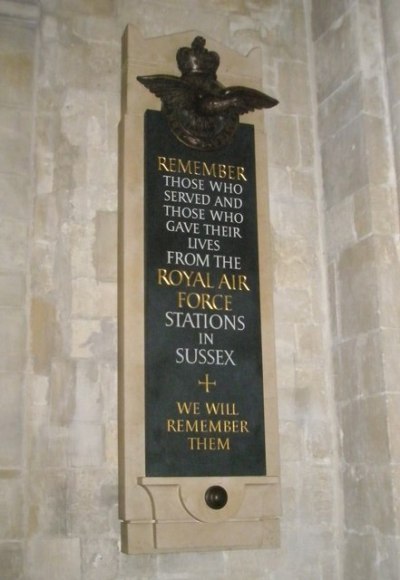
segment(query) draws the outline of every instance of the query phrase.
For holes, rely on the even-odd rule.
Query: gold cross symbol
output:
[[[204,379],[205,380],[199,380],[197,385],[205,387],[205,392],[208,393],[210,392],[209,389],[210,386],[216,386],[216,381],[210,381],[208,373],[206,373]]]

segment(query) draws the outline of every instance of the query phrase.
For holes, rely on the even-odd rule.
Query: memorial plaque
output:
[[[254,155],[254,131],[252,126],[241,123],[232,143],[217,152],[201,152],[190,150],[173,136],[162,113],[147,110],[145,121],[145,177],[146,327],[146,475],[154,476],[266,475],[259,291],[256,193]]]
[[[260,80],[260,52],[244,58],[220,46],[217,51],[205,49],[205,38],[189,33],[145,41],[131,26],[124,35],[123,60],[122,120],[120,126],[119,235],[119,477],[122,550],[127,553],[138,553],[266,547],[279,545],[279,470],[272,303],[272,280],[269,248],[265,137],[261,112],[240,118],[246,112],[274,106],[278,101],[254,88],[242,86],[242,75],[256,87]],[[229,86],[222,85],[216,74],[221,57]],[[181,76],[173,74],[177,63]]]

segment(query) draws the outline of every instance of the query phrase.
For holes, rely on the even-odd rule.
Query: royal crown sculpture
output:
[[[183,143],[191,148],[206,151],[219,149],[231,142],[239,123],[239,116],[256,109],[270,108],[278,104],[277,100],[255,89],[239,86],[225,87],[218,81],[216,72],[220,61],[218,53],[205,49],[205,39],[197,35],[190,47],[182,47],[177,50],[176,58],[181,77],[162,74],[136,77],[139,81],[162,101],[162,110],[165,114],[172,133]]]

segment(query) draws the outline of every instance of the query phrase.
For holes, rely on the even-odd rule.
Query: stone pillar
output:
[[[399,367],[394,350],[399,338],[399,296],[400,284],[397,241],[399,226],[391,127],[386,88],[384,44],[381,26],[381,6],[379,0],[323,3],[314,0],[312,18],[315,59],[319,134],[320,138],[330,299],[335,389],[341,453],[343,462],[342,481],[344,500],[343,578],[397,578],[399,574],[398,548],[396,538],[394,471],[398,456],[395,448],[393,416],[398,416]],[[385,8],[393,10],[396,2]]]
[[[0,1],[0,222],[0,454],[0,573],[4,580],[22,579],[23,569],[24,511],[24,393],[27,380],[28,343],[27,338],[27,290],[29,282],[27,274],[29,259],[29,233],[31,216],[32,180],[30,159],[32,139],[33,86],[36,25],[39,10],[34,6]]]
[[[388,87],[388,92],[396,173],[396,177],[398,200],[400,196],[400,37],[399,33],[400,19],[400,3],[395,0],[382,0],[381,5]],[[396,325],[386,329],[386,349],[384,359],[384,365],[390,381],[390,387],[387,400],[388,412],[388,430],[391,453],[391,464],[393,484],[393,505],[395,513],[399,515],[400,505],[400,448],[399,425],[400,404],[399,383],[399,361],[398,351],[399,337],[398,320]],[[400,522],[397,517],[396,526],[396,536],[400,535]]]

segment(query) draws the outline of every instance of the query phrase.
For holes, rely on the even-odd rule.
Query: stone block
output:
[[[269,55],[271,49],[278,50],[279,57],[288,60],[306,62],[307,58],[306,26],[305,17],[303,6],[297,3],[290,2],[286,2],[279,14],[277,30],[277,37],[274,43],[270,41],[268,28],[267,32],[268,45],[267,49]]]
[[[332,518],[333,512],[334,479],[331,467],[313,465],[305,468],[300,487],[300,502],[299,500],[300,511],[299,515],[303,523],[312,524],[329,524]]]
[[[118,425],[116,421],[110,420],[105,425],[105,459],[108,466],[116,468],[118,464]]]
[[[66,11],[70,11],[73,13],[79,13],[84,15],[107,16],[112,16],[114,12],[114,5],[113,0],[61,0],[61,8]]]
[[[56,315],[54,305],[47,301],[37,298],[33,298],[31,302],[31,348],[33,359],[33,365],[35,373],[40,374],[45,374],[49,372],[51,361],[54,355],[55,344],[57,328],[56,323]]]
[[[387,392],[397,393],[400,392],[400,358],[398,355],[398,344],[400,344],[400,332],[398,328],[385,328],[380,330],[382,354],[382,362],[385,380],[385,384]]]
[[[354,216],[354,227],[357,239],[365,237],[373,231],[373,222],[371,206],[370,189],[367,185],[352,196]]]
[[[378,467],[367,465],[352,465],[345,467],[343,474],[344,520],[347,529],[354,529],[361,533],[368,533],[372,528],[376,532],[383,534],[395,534],[395,515],[393,511],[393,499],[391,485],[391,477],[390,466]]]
[[[11,47],[11,51],[7,52],[0,50],[0,67],[2,71],[2,76],[0,82],[0,103],[7,105],[25,107],[29,107],[32,97],[33,67],[34,44],[32,39],[31,53],[25,52],[19,52]]]
[[[349,123],[359,116],[363,109],[362,78],[360,74],[356,74],[341,85],[327,98],[318,106],[318,128],[321,141],[324,142],[335,135],[339,131]]]
[[[1,523],[0,530],[0,538],[2,541],[7,540],[13,540],[22,539],[23,533],[23,493],[20,472],[16,471],[0,471],[0,519]]]
[[[300,161],[300,146],[297,123],[295,117],[287,115],[287,116],[275,114],[269,116],[269,129],[268,133],[269,147],[269,161],[272,165],[296,167]]]
[[[293,421],[287,421],[285,422],[281,421],[280,428],[280,450],[282,459],[284,462],[293,461],[303,461],[305,456],[305,450],[304,433],[302,427]]]
[[[335,258],[342,250],[356,241],[356,234],[354,220],[354,200],[352,195],[340,201],[326,210],[326,237],[328,256],[331,259]]]
[[[379,296],[380,304],[380,321],[383,327],[390,327],[394,326],[394,321],[400,320],[400,304],[398,298],[400,290],[400,275],[398,242],[391,236],[377,236],[375,240],[375,247]]]
[[[74,412],[74,420],[79,421],[101,421],[102,413],[103,406],[98,365],[95,360],[89,360],[83,359],[76,362],[76,386]]]
[[[385,120],[371,115],[363,115],[364,131],[366,142],[366,151],[368,158],[368,168],[369,184],[376,186],[386,185],[393,183],[392,166],[389,137],[385,126]]]
[[[292,195],[297,198],[307,201],[315,200],[315,191],[314,176],[312,171],[306,170],[292,170],[290,174],[292,190]]]
[[[278,80],[277,93],[279,96],[279,110],[280,114],[306,115],[310,115],[310,89],[308,79],[308,70],[306,64],[301,62],[283,61],[278,64]]]
[[[0,567],[2,580],[24,580],[24,561],[23,546],[22,542],[0,542]]]
[[[363,71],[362,87],[363,99],[363,110],[366,114],[380,118],[384,118],[386,115],[386,92],[385,81],[382,77],[380,69],[379,68],[375,76],[369,77],[367,71]],[[368,31],[366,31],[367,35]]]
[[[59,580],[76,580],[81,577],[81,551],[79,538],[71,537],[49,537],[37,537],[31,540],[28,549],[27,558],[27,562],[29,573],[29,580],[42,580],[45,578],[53,578]]]
[[[314,150],[315,146],[313,128],[312,122],[312,118],[307,116],[300,116],[298,119],[299,130],[300,150],[301,168],[310,171],[314,169]]]
[[[116,317],[117,313],[117,286],[115,283],[99,282],[91,278],[79,278],[72,281],[72,314],[74,317],[91,318]]]
[[[310,298],[309,293],[303,290],[289,289],[281,289],[275,292],[274,299],[276,320],[278,324],[283,323],[306,323],[312,321]]]
[[[316,208],[313,203],[295,200],[291,200],[291,202],[274,200],[271,206],[271,223],[277,235],[289,238],[303,238],[310,243],[316,243],[318,232],[317,224],[318,222]]]
[[[42,534],[48,537],[66,534],[67,528],[66,519],[67,507],[67,479],[66,470],[62,470],[50,469],[45,471],[41,470],[31,469],[29,476],[29,482],[28,533],[31,538],[38,534]]]
[[[393,134],[394,150],[394,155],[397,174],[400,174],[400,131],[393,131],[392,136]],[[391,115],[392,119],[392,123],[394,127],[400,127],[400,103],[392,108],[392,113]]]
[[[116,539],[102,538],[85,538],[81,540],[82,550],[82,571],[83,575],[86,580],[113,580],[118,577],[119,551]]]
[[[381,336],[379,331],[376,331],[361,335],[357,338],[356,347],[356,351],[354,354],[355,365],[357,369],[358,379],[358,385],[360,396],[371,395],[375,395],[384,392],[385,388],[385,381],[382,351]]]
[[[391,99],[391,105],[394,106],[400,103],[400,51],[397,55],[388,61],[388,74],[389,88],[389,92]]]
[[[369,181],[368,166],[368,161],[366,153],[364,117],[360,115],[339,131],[331,138],[324,142],[321,147],[322,170],[325,194],[327,207],[330,207],[367,185]]]
[[[50,380],[50,393],[49,397],[50,413],[50,420],[53,426],[67,426],[72,421],[75,405],[75,392],[74,388],[75,382],[75,362],[64,358],[55,358],[51,361]],[[69,385],[69,389],[65,389],[65,385]]]
[[[385,34],[385,46],[387,58],[389,58],[400,54],[400,39],[398,33],[400,25],[400,11],[399,6],[396,0],[387,0],[382,7],[382,15],[383,27]]]
[[[356,351],[357,345],[356,338],[354,338],[338,344],[335,348],[333,360],[333,365],[335,389],[335,399],[338,401],[350,401],[358,397],[359,391],[357,367],[354,363],[356,359]]]
[[[72,278],[84,277],[95,277],[95,270],[93,260],[93,248],[95,241],[95,224],[92,222],[87,223],[71,224],[70,229],[70,236],[71,268]]]
[[[295,327],[296,355],[296,359],[300,364],[306,360],[321,359],[322,356],[323,340],[322,334],[320,326],[311,324],[296,324]]]
[[[26,326],[25,315],[23,311],[18,309],[2,309],[0,313],[0,371],[14,370],[16,367],[21,371],[24,367],[24,362],[26,358]]]
[[[276,287],[281,288],[301,288],[305,289],[309,288],[311,274],[316,262],[316,256],[306,241],[300,237],[293,237],[289,238],[276,235],[274,241],[274,278]]]
[[[59,227],[58,215],[55,197],[53,193],[48,194],[44,194],[36,196],[34,204],[34,215],[33,219],[34,225],[33,236],[36,241],[40,241],[48,239],[51,240],[57,238]]]
[[[388,425],[388,430],[390,445],[391,461],[398,464],[400,460],[400,393],[387,394],[387,403]]]
[[[120,74],[119,70],[120,62],[120,53],[119,46],[115,43],[106,43],[104,42],[89,44],[87,57],[88,61],[88,69],[87,86],[89,90],[99,90],[105,92],[114,92],[120,81]],[[109,0],[111,4],[113,0]]]
[[[102,425],[91,422],[72,422],[69,432],[69,462],[72,467],[94,466],[98,466],[103,463],[104,455],[104,435]]]
[[[0,108],[0,166],[10,172],[20,174],[27,174],[29,166],[30,144],[30,132],[25,128],[30,127],[31,117],[29,112],[10,108]]]
[[[379,577],[377,574],[376,551],[376,541],[375,537],[372,533],[364,534],[360,534],[355,531],[347,531],[344,536],[344,551],[343,574],[345,578],[362,578],[366,580],[373,580]]]
[[[386,403],[384,395],[380,395],[363,399],[357,399],[346,404],[339,410],[341,430],[342,428],[342,439],[344,458],[347,463],[367,463],[380,465],[384,465],[388,463],[390,459],[389,442],[387,428],[387,416]]]
[[[327,273],[328,295],[330,326],[332,337],[336,340],[338,333],[338,313],[336,299],[337,301],[336,276],[336,270],[335,263],[331,262],[328,266]]]
[[[348,338],[359,333],[375,329],[379,325],[377,284],[375,272],[373,239],[368,238],[344,250],[341,255],[338,264],[338,302],[340,306],[341,333],[343,337]]]
[[[311,421],[307,431],[306,442],[306,451],[314,465],[330,465],[333,460],[333,447],[332,428],[326,420],[318,420]],[[329,480],[332,476],[332,474],[326,476]]]
[[[347,0],[337,0],[334,2],[322,3],[318,0],[312,0],[312,27],[313,39],[316,39],[332,27],[336,20],[337,20],[344,14],[347,9]]]
[[[8,218],[0,218],[0,263],[4,269],[12,271],[22,271],[26,268],[27,254],[27,239],[28,231],[27,224],[19,220]]]
[[[117,216],[116,212],[98,212],[96,218],[96,232],[95,255],[96,270],[98,280],[109,282],[115,282],[117,278]]]
[[[3,218],[10,218],[14,220],[20,220],[24,221],[28,219],[29,205],[29,175],[21,174],[6,173],[0,173],[0,203],[2,210],[1,214]],[[3,170],[8,168],[3,167]]]
[[[397,192],[396,187],[389,185],[372,186],[372,184],[369,189],[370,197],[371,228],[374,233],[382,235],[398,235],[399,229],[399,222],[398,215],[399,211],[398,206]]]
[[[101,325],[99,320],[90,320],[79,319],[71,321],[71,356],[74,358],[91,358],[93,354],[94,344],[98,335],[99,337],[101,330]]]
[[[318,102],[321,102],[334,92],[337,88],[359,71],[359,64],[357,48],[357,26],[356,22],[355,9],[349,11],[335,23],[335,26],[331,28],[315,42],[315,50],[318,57],[316,63],[316,74],[317,94]]]
[[[20,308],[24,308],[26,286],[25,275],[22,273],[12,273],[0,272],[0,303],[1,307]]]
[[[294,399],[298,417],[302,417],[306,420],[318,420],[326,414],[327,404],[327,398],[324,371],[323,367],[311,366],[308,366],[296,368],[295,379],[295,386]]]
[[[375,580],[378,578],[394,580],[398,578],[400,570],[398,559],[398,541],[391,536],[374,534],[373,530],[362,534],[352,530],[346,532],[344,538],[344,553],[343,576],[346,578],[362,578],[366,580]]]

